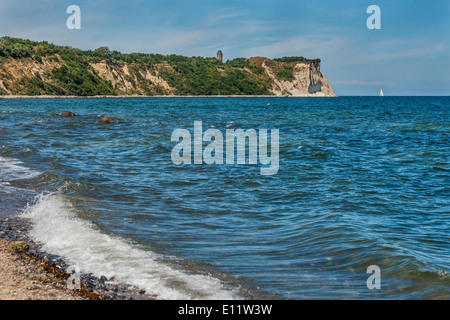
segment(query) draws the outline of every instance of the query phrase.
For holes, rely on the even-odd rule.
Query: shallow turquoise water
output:
[[[166,298],[204,298],[349,299],[429,299],[450,298],[450,200],[449,179],[450,97],[340,97],[336,98],[152,98],[41,99],[0,100],[0,207],[6,215],[22,199],[53,192],[30,203],[26,216],[36,225],[31,235],[49,249],[91,272],[121,277]],[[261,165],[174,164],[171,160],[171,152],[176,143],[171,141],[172,132],[179,127],[193,132],[194,121],[203,121],[203,131],[215,127],[225,134],[226,129],[278,129],[280,137],[279,170],[275,176],[260,175]],[[381,290],[368,290],[366,268],[377,264],[381,270]],[[109,125],[93,125],[99,115],[120,117],[120,122]],[[50,115],[68,110],[75,112],[77,117],[67,118]],[[189,283],[190,275],[202,275],[192,280],[203,284],[198,288]],[[126,244],[137,250],[135,255],[127,256],[131,249],[121,248]],[[137,258],[155,253],[149,260]],[[39,224],[45,217],[47,224]]]

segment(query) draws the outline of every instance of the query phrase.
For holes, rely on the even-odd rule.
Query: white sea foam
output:
[[[26,179],[30,179],[37,176],[41,174],[40,172],[31,169],[26,167],[22,162],[16,159],[4,157],[0,157],[0,192],[11,194],[19,189],[11,185],[11,182],[14,181]]]
[[[6,182],[25,179],[30,179],[40,174],[40,172],[31,169],[24,166],[22,162],[16,159],[4,157],[0,157],[0,182]]]
[[[159,299],[171,300],[182,299],[220,299],[227,300],[236,298],[234,290],[229,290],[224,287],[220,280],[211,276],[188,274],[160,261],[161,256],[149,251],[138,248],[123,239],[102,233],[92,224],[87,221],[77,217],[77,211],[62,194],[41,194],[36,199],[35,203],[27,207],[21,216],[30,220],[33,226],[30,235],[36,241],[42,244],[45,251],[64,257],[73,266],[79,267],[82,272],[91,273],[97,276],[115,277],[117,282],[123,282],[144,290],[148,293],[157,295]]]

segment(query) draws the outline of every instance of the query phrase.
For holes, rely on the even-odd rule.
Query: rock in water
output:
[[[76,115],[72,112],[68,111],[67,111],[62,113],[61,112],[60,116],[67,117],[72,117]]]
[[[102,117],[101,119],[95,122],[95,124],[107,124],[111,123],[111,120],[116,120],[119,118],[115,117]]]

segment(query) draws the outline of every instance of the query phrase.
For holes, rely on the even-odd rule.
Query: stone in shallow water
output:
[[[116,120],[119,118],[115,117],[102,117],[101,119],[95,122],[95,124],[109,124],[111,120]]]
[[[67,117],[72,117],[76,115],[72,112],[68,111],[67,111],[62,113],[61,112],[60,116]]]

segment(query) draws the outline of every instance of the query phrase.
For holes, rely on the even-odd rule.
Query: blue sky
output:
[[[225,60],[240,57],[264,56],[271,58],[286,56],[299,56],[322,59],[322,70],[338,95],[377,95],[381,88],[386,95],[450,95],[450,1],[398,0],[348,0],[344,1],[326,0],[293,1],[215,0],[148,0],[107,0],[0,0],[0,36],[9,36],[49,42],[85,49],[93,49],[103,46],[126,53],[133,52],[176,54],[191,56],[214,56],[219,48],[223,51]],[[70,30],[66,28],[67,7],[74,4],[81,8],[81,30]],[[367,15],[366,10],[369,5],[378,5],[381,9],[381,30],[369,30],[366,26]]]

